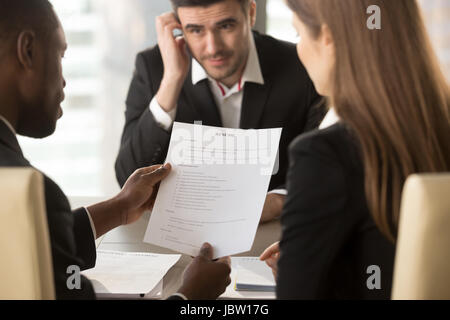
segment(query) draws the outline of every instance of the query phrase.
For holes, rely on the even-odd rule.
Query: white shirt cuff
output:
[[[170,296],[177,296],[183,299],[184,300],[189,300],[186,296],[180,293],[176,293]]]
[[[85,207],[84,209],[86,210],[90,223],[94,238],[95,241],[97,238],[96,229],[94,224],[90,213],[88,209]]]
[[[165,112],[159,104],[155,96],[150,103],[149,107],[157,123],[163,128],[167,131],[169,131],[175,119],[176,113],[176,108],[169,112]]]
[[[269,194],[277,194],[287,196],[287,190],[285,189],[275,189],[271,191],[270,190]]]

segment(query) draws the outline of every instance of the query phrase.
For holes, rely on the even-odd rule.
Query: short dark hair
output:
[[[59,24],[58,18],[54,12],[52,4],[47,0],[0,0],[0,48],[11,39],[13,39],[18,36],[20,32],[26,29],[33,30],[36,34],[37,37],[45,39],[51,32],[58,28]]]
[[[177,9],[181,7],[207,7],[212,5],[218,3],[225,1],[226,0],[170,0],[172,4],[174,11],[177,12]],[[240,3],[245,13],[251,0],[234,0]]]

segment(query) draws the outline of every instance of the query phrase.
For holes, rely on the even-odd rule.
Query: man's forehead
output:
[[[197,7],[182,7],[178,8],[178,16],[183,26],[190,25],[205,25],[214,24],[230,18],[238,19],[239,17],[243,16],[242,8],[238,1],[224,1],[212,5],[207,7],[195,6]]]

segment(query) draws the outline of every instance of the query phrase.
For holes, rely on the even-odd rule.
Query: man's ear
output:
[[[29,30],[25,30],[27,31],[22,31],[19,35],[17,39],[17,56],[19,63],[24,69],[28,69],[32,68],[35,62],[36,42],[36,36],[34,32]]]
[[[253,0],[251,0],[249,6],[249,16],[252,29],[255,26],[257,14],[257,6],[255,1]]]

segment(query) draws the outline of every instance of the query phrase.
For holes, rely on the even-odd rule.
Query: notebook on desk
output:
[[[232,283],[227,288],[224,294],[219,298],[222,299],[270,300],[276,299],[275,289],[276,287],[276,283],[271,270],[266,264],[265,262],[259,261],[259,258],[255,257],[232,257],[232,270],[231,275]]]
[[[236,277],[235,288],[238,291],[250,291],[271,292],[275,292],[276,286],[274,277],[271,269],[267,266],[265,262],[259,260],[259,258],[253,257],[246,258],[235,258]]]

